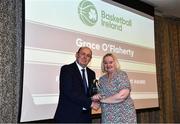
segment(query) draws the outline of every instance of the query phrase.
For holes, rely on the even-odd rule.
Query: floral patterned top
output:
[[[136,113],[133,101],[129,95],[124,101],[117,103],[101,103],[101,107],[102,113],[101,122],[104,123],[137,123],[136,114]],[[99,80],[99,93],[105,97],[107,97],[117,93],[121,90],[123,89],[127,89],[127,88],[131,90],[130,83],[127,75],[126,72],[120,70],[114,74],[111,81],[109,81],[107,74],[103,75]]]

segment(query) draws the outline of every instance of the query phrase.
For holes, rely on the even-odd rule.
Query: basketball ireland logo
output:
[[[98,14],[96,9],[93,3],[87,0],[82,0],[84,1],[81,1],[78,7],[78,13],[81,20],[84,24],[90,26],[94,26],[98,20]]]

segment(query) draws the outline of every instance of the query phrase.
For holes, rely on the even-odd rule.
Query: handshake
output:
[[[92,97],[91,98],[92,102],[91,107],[92,109],[97,110],[100,108],[100,103],[103,97],[102,95],[98,93],[98,91],[101,87],[99,84],[98,80],[94,79],[96,80],[93,80],[93,84],[91,86],[91,93]]]
[[[96,94],[92,96],[91,99],[92,101],[91,108],[97,111],[100,107],[100,103],[103,97],[99,94]]]

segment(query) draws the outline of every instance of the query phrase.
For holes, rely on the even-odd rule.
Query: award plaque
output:
[[[93,82],[91,89],[91,94],[93,95],[98,93],[98,80],[96,79],[94,79]]]

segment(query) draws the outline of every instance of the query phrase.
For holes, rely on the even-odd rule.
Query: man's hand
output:
[[[93,101],[91,105],[91,108],[97,111],[100,107],[100,103],[98,102]]]
[[[102,98],[100,94],[96,94],[91,97],[92,101],[97,102],[99,102],[101,99]]]

